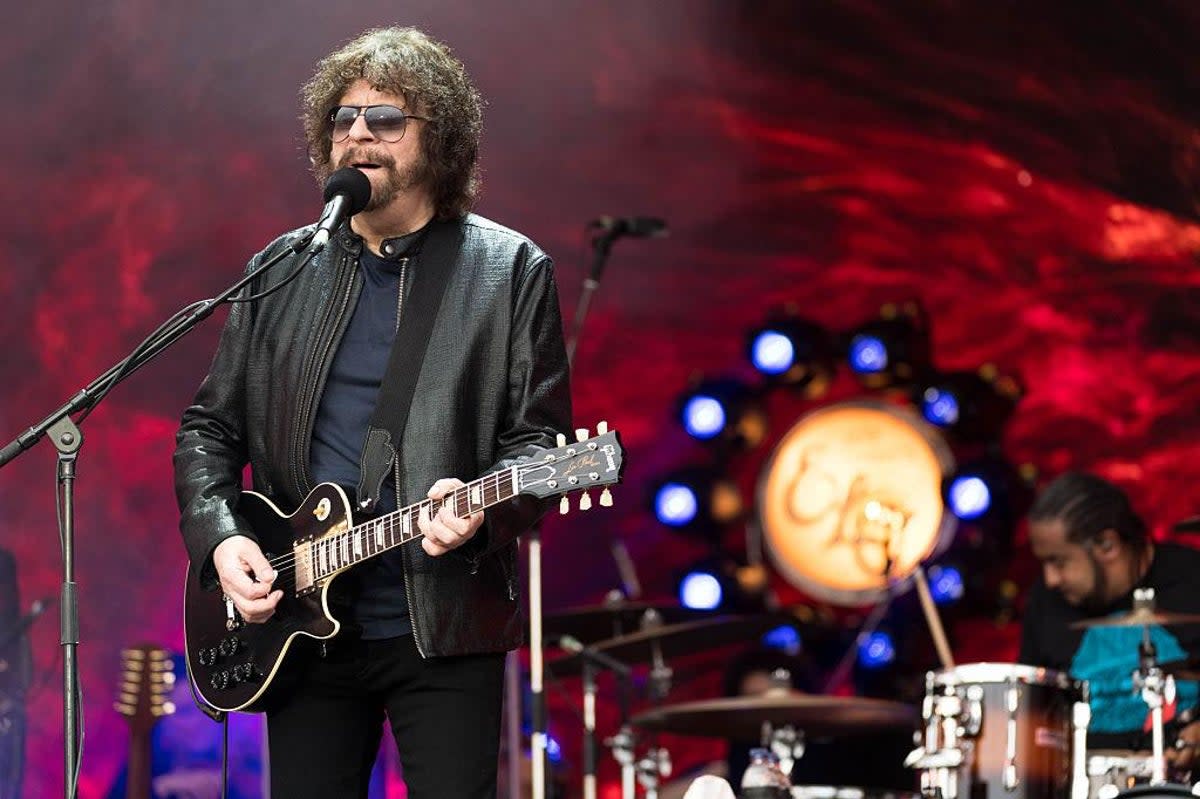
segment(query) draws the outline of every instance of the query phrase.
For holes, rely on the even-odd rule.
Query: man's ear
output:
[[[1114,558],[1118,555],[1120,548],[1120,538],[1116,530],[1110,528],[1104,530],[1095,537],[1094,542],[1097,557],[1104,559]]]

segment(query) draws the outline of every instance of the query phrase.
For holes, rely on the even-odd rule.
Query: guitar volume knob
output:
[[[200,648],[197,654],[197,659],[202,666],[212,666],[217,662],[218,656],[218,649],[210,647]]]
[[[222,640],[219,645],[220,654],[225,657],[230,657],[237,653],[242,648],[240,639],[234,636],[230,636]]]
[[[210,683],[213,688],[217,690],[224,690],[229,687],[230,681],[230,673],[226,670],[222,670],[212,673]]]

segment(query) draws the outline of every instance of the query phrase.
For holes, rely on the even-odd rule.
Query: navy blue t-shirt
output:
[[[420,231],[384,242],[385,254],[389,248],[396,254],[381,258],[364,247],[358,263],[364,284],[331,367],[318,409],[311,446],[311,471],[316,482],[333,482],[347,489],[352,499],[359,480],[361,451],[398,326],[404,282],[410,280],[411,258],[423,237]],[[364,639],[388,638],[411,633],[400,552],[397,548],[358,565],[337,581],[350,587],[356,596],[350,620],[362,626]],[[397,510],[394,477],[387,478],[375,513],[381,514]]]

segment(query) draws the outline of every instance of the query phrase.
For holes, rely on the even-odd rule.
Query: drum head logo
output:
[[[802,418],[780,441],[759,482],[759,519],[769,553],[784,576],[813,597],[840,604],[861,605],[883,598],[888,580],[904,580],[924,560],[940,552],[953,534],[953,515],[944,512],[941,491],[943,477],[953,471],[953,458],[943,439],[915,415],[882,403],[860,402],[830,406]]]

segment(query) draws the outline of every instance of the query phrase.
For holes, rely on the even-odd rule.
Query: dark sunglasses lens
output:
[[[351,107],[339,107],[333,112],[331,123],[331,136],[334,141],[341,141],[347,137],[351,129],[358,114],[358,109]]]
[[[396,142],[404,135],[407,117],[404,112],[394,106],[377,106],[366,109],[365,120],[372,134],[386,142]]]

